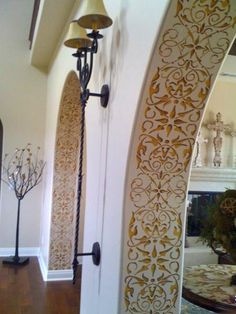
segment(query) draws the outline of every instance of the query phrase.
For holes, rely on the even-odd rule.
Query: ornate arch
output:
[[[62,94],[58,117],[56,139],[54,166],[53,191],[50,243],[49,270],[56,270],[71,269],[74,233],[74,228],[77,188],[77,181],[79,150],[80,121],[81,117],[80,94],[80,85],[79,80],[75,72],[70,72],[67,77]]]
[[[133,135],[127,177],[127,190],[124,208],[124,224],[125,236],[124,240],[121,313],[149,314],[178,313],[181,293],[182,259],[186,193],[188,184],[192,152],[205,107],[219,69],[235,35],[236,4],[234,0],[219,1],[203,0],[175,0],[170,2],[170,6],[152,56],[149,70],[144,82],[143,92],[141,97]]]

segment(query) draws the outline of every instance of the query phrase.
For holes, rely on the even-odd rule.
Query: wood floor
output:
[[[29,264],[22,266],[18,266],[2,265],[2,258],[0,258],[0,314],[79,314],[80,300],[80,275],[75,286],[70,281],[44,282],[41,275],[37,259],[36,257],[31,257]]]

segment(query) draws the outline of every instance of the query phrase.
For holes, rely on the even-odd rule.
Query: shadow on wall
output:
[[[110,71],[110,84],[112,88],[111,100],[113,100],[115,97],[116,88],[118,83],[119,75],[120,70],[123,68],[123,63],[125,51],[126,47],[127,49],[128,41],[128,32],[126,20],[127,12],[127,7],[123,7],[120,14],[119,18],[114,21],[114,24],[111,45],[111,52],[109,69]]]
[[[120,72],[123,66],[123,62],[125,50],[128,44],[128,30],[126,25],[126,21],[127,3],[121,11],[120,16],[114,20],[113,27],[111,43],[110,47],[107,46],[109,41],[107,36],[104,37],[102,45],[103,45],[102,53],[98,54],[98,61],[94,68],[96,68],[94,72],[95,75],[94,80],[95,82],[98,81],[106,82],[109,75],[109,80],[108,85],[109,83],[111,93],[110,96],[110,103],[115,97],[116,89],[118,82]],[[109,60],[109,63],[106,61]]]

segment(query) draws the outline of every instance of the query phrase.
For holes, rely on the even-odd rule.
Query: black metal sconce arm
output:
[[[100,97],[100,102],[102,107],[106,108],[108,103],[109,95],[109,89],[108,85],[103,85],[100,93],[91,93],[87,87],[90,80],[93,68],[93,55],[97,53],[98,47],[98,39],[99,39],[103,38],[103,34],[102,36],[98,31],[92,31],[91,33],[86,36],[90,37],[93,41],[92,42],[92,46],[90,47],[79,48],[76,53],[72,55],[77,58],[77,69],[79,73],[80,82],[81,88],[81,102],[85,105],[90,95],[91,96]],[[89,60],[88,62],[88,55],[90,55]]]
[[[92,251],[87,253],[77,253],[77,250],[75,253],[73,263],[73,283],[74,285],[76,280],[77,270],[78,262],[77,257],[82,256],[92,256],[93,264],[97,266],[100,265],[101,256],[101,252],[99,243],[97,242],[95,242],[92,247]]]
[[[100,102],[102,107],[106,108],[108,103],[109,97],[109,89],[108,85],[103,85],[100,93],[95,93],[91,92],[88,88],[88,84],[90,80],[93,68],[93,55],[97,53],[98,47],[98,39],[101,39],[103,36],[97,31],[93,31],[87,36],[92,38],[92,43],[91,47],[86,47],[78,49],[77,51],[73,56],[77,58],[77,69],[79,73],[80,82],[81,102],[81,106],[82,110],[81,114],[80,133],[80,143],[79,166],[78,180],[77,193],[77,211],[76,215],[75,238],[74,250],[73,269],[73,283],[77,282],[76,281],[78,262],[78,256],[92,256],[93,262],[96,266],[100,264],[100,246],[98,242],[94,243],[91,252],[87,253],[78,253],[78,244],[80,215],[81,205],[82,186],[83,170],[83,157],[84,143],[85,121],[85,109],[89,96],[100,97]]]
[[[77,257],[80,256],[92,256],[93,263],[98,266],[100,263],[100,256],[101,258],[100,250],[100,246],[98,242],[96,242],[93,244],[92,251],[88,253],[79,253],[78,252]]]

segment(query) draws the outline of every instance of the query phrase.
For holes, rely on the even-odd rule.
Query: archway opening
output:
[[[140,101],[132,140],[127,177],[127,183],[124,208],[124,224],[125,232],[123,249],[122,306],[122,311],[132,313],[176,313],[180,311],[182,287],[183,261],[183,237],[185,229],[185,207],[192,153],[206,105],[216,77],[226,54],[235,35],[234,25],[235,13],[235,5],[233,1],[229,1],[226,5],[221,2],[215,2],[210,5],[208,1],[187,1],[172,1],[169,8],[153,52]]]
[[[230,283],[234,271],[235,259],[233,251],[235,230],[234,221],[235,212],[233,208],[234,194],[236,187],[236,180],[235,157],[236,153],[235,140],[235,124],[236,70],[235,41],[222,66],[209,99],[198,134],[196,141],[187,194],[187,205],[184,258],[184,284],[183,295],[187,300],[204,308],[210,308],[217,313],[219,309],[227,312],[233,310],[229,292],[232,287]],[[206,281],[201,293],[200,301],[194,298],[198,295],[198,291],[193,286],[193,280],[189,279],[194,277],[194,286],[197,287],[202,277],[209,278],[216,284],[211,284],[211,298],[207,297],[210,281]],[[216,302],[216,289],[223,291]],[[217,284],[218,273],[221,273],[221,278]],[[228,276],[228,284],[224,279]],[[192,306],[188,302],[188,307]]]

